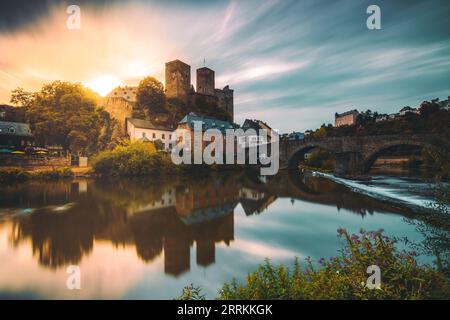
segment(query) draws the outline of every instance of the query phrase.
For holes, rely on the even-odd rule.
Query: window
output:
[[[144,131],[142,134],[143,139],[144,138],[146,137],[146,133]]]
[[[152,135],[153,140],[154,139],[156,138],[156,134],[154,132]]]
[[[16,131],[14,127],[9,127],[8,131],[9,129],[9,133],[10,133],[14,134]]]
[[[169,135],[169,139],[171,140],[172,139],[172,135],[170,133]]]
[[[165,139],[165,134],[162,134],[162,139]]]

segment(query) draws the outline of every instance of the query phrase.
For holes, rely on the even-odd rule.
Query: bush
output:
[[[0,183],[8,183],[23,182],[30,179],[45,179],[49,180],[67,178],[71,177],[73,174],[70,168],[59,168],[61,169],[56,168],[49,170],[45,170],[29,172],[25,171],[20,168],[11,168],[13,169],[0,170]]]
[[[26,172],[19,168],[10,168],[12,169],[8,169],[2,170],[0,172],[0,183],[5,183],[22,182],[30,178],[30,174]]]
[[[308,258],[306,266],[303,271],[296,258],[293,270],[283,265],[273,266],[268,260],[254,272],[248,275],[245,284],[241,284],[234,280],[230,283],[225,283],[219,292],[218,299],[228,300],[233,299],[241,300],[266,299],[418,299],[448,299],[450,295],[448,278],[441,272],[436,270],[431,267],[418,265],[415,258],[416,252],[397,251],[394,240],[383,235],[381,230],[376,232],[366,232],[362,230],[359,235],[349,235],[346,230],[339,229],[338,234],[345,239],[346,244],[340,255],[328,260],[320,259],[321,268],[315,269]],[[381,289],[369,289],[366,284],[368,276],[366,267],[375,265],[381,268]],[[195,292],[191,295],[183,292],[184,297],[196,296]]]
[[[57,169],[55,168],[51,170],[46,170],[38,171],[31,173],[31,177],[33,178],[49,180],[60,179],[68,178],[72,177],[73,173],[70,168],[66,167],[64,168]]]
[[[124,145],[115,147],[112,151],[104,151],[97,155],[93,160],[92,166],[95,172],[108,175],[125,175],[127,176],[142,175],[165,173],[175,170],[177,168],[173,164],[168,154],[161,152],[156,152],[153,144],[145,143],[136,141],[127,143]]]

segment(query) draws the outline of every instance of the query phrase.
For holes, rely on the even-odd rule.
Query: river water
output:
[[[318,259],[335,256],[343,244],[335,231],[341,227],[356,233],[361,228],[372,230],[383,228],[388,235],[420,241],[421,236],[407,220],[412,218],[433,200],[429,185],[416,177],[378,175],[370,182],[353,182],[315,174],[300,175],[281,173],[274,177],[263,178],[250,173],[243,172],[218,175],[181,177],[166,179],[149,178],[81,179],[53,182],[33,181],[15,185],[0,187],[0,298],[54,298],[171,299],[179,295],[183,287],[192,283],[201,287],[208,298],[214,298],[222,284],[235,278],[241,280],[267,257],[277,263],[293,264],[294,257]],[[69,265],[79,266],[81,274],[81,290],[69,290],[66,285]],[[428,257],[422,257],[423,262],[429,262]]]

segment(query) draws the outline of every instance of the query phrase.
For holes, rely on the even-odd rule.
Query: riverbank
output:
[[[51,180],[71,178],[75,176],[74,169],[67,167],[56,168],[54,167],[37,167],[31,168],[9,167],[5,167],[0,169],[0,183],[8,184],[12,183],[28,181],[28,180],[35,179]],[[83,175],[87,177],[87,171],[83,170],[78,170],[77,176]]]

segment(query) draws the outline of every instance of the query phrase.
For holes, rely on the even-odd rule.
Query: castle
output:
[[[207,67],[201,67],[196,70],[197,85],[196,92],[191,84],[191,66],[177,59],[166,63],[165,66],[165,91],[167,98],[176,98],[182,101],[187,105],[196,104],[201,100],[207,103],[215,105],[227,112],[231,121],[233,120],[234,116],[233,90],[226,86],[222,89],[215,88],[215,72]]]
[[[196,105],[196,110],[201,113],[202,105],[211,109],[218,108],[224,111],[227,116],[224,120],[233,121],[234,114],[233,95],[233,90],[227,86],[222,89],[215,88],[215,72],[207,67],[203,67],[196,70],[197,82],[197,90],[195,90],[191,83],[191,66],[179,60],[176,60],[165,63],[165,94],[168,99],[177,99],[183,102],[183,106],[180,106],[184,114],[188,114]],[[122,87],[117,87],[109,93],[106,97],[102,99],[102,106],[110,113],[111,117],[117,120],[121,133],[126,133],[126,118],[132,118],[133,110],[137,100],[136,96],[137,92],[137,87],[126,86]],[[151,121],[157,122],[159,118],[163,118],[162,114]],[[175,125],[180,119],[173,119],[172,124]]]

